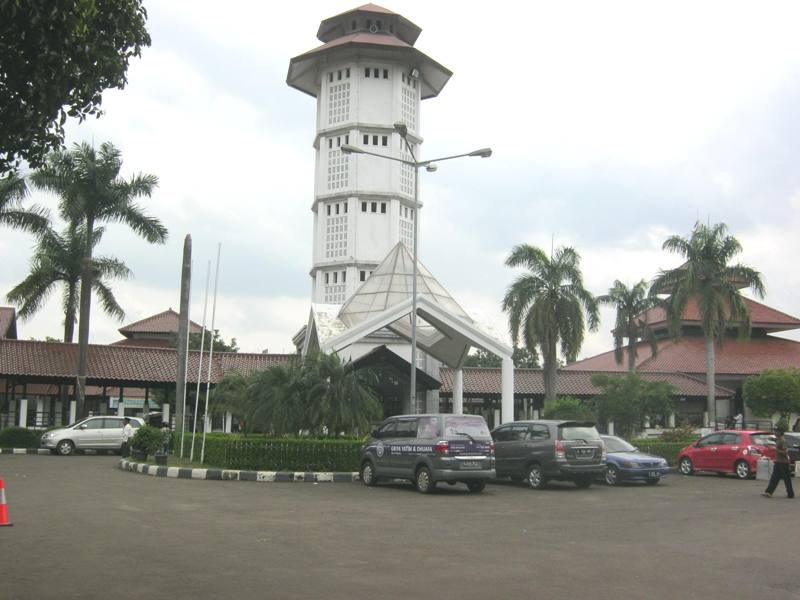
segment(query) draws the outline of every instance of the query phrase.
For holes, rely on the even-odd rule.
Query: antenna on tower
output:
[[[551,233],[551,252],[550,256],[551,260],[553,258],[554,250],[554,233]]]

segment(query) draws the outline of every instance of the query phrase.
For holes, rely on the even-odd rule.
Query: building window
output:
[[[349,204],[345,203],[343,205],[343,210],[346,215],[348,212],[348,205]]]
[[[331,206],[329,203],[327,206],[326,204],[327,214],[329,217],[331,214]]]
[[[368,145],[369,143],[369,135],[363,135],[363,143],[364,145]]]
[[[330,72],[328,78],[329,82],[333,82],[333,74],[334,73]]]
[[[384,214],[386,213],[386,204],[387,203],[383,202],[381,204],[381,213]]]
[[[371,211],[372,213],[376,213],[377,211],[377,202],[372,202],[371,205]]]
[[[342,78],[342,72],[343,71],[339,70],[337,72],[337,80],[339,80],[339,82]]]
[[[357,21],[353,20],[351,23],[351,29],[354,30],[357,28]]]
[[[362,212],[367,212],[367,202],[362,202],[361,204],[361,208]]]
[[[389,77],[389,73],[388,69],[384,69],[383,72],[383,77],[384,79],[388,79]]]
[[[342,271],[341,274],[341,282],[344,283],[346,282],[346,271]]]
[[[365,78],[369,78],[370,76],[370,70],[369,68],[365,68]]]
[[[388,146],[388,136],[382,136],[382,146]]]
[[[360,273],[360,280],[361,282],[365,281],[366,277],[366,272],[363,270],[361,270]]]
[[[332,138],[328,138],[328,147],[329,149],[332,148]]]
[[[348,133],[345,137],[345,144],[349,144],[349,135]]]
[[[373,145],[378,145],[378,137],[377,135],[373,135],[372,137],[372,141]]]
[[[379,30],[383,30],[382,21],[378,20],[377,23],[377,29]]]
[[[372,25],[372,21],[371,19],[367,19],[366,22],[366,28],[369,29],[370,29]]]
[[[338,283],[338,272],[333,272],[333,282],[334,284]]]
[[[329,124],[333,124],[344,121],[349,118],[350,98],[350,82],[341,82],[330,85],[328,91],[328,120]],[[340,69],[337,73],[339,81],[341,78],[342,71]],[[333,73],[329,73],[331,82]]]
[[[380,74],[380,70],[378,68],[374,68],[373,71],[373,77],[375,78],[379,78]]]
[[[324,279],[326,285],[327,284],[329,283],[329,273],[326,272],[324,275]]]
[[[346,68],[346,78],[350,78],[350,68]]]
[[[335,206],[335,213],[337,216],[340,212],[340,206],[338,202]]]

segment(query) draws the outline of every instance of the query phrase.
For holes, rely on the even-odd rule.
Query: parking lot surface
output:
[[[0,528],[0,599],[93,598],[266,598],[275,599],[438,598],[581,598],[585,599],[672,598],[799,598],[800,584],[797,573],[798,500],[786,500],[780,488],[772,500],[759,497],[765,483],[702,475],[693,477],[670,476],[657,486],[629,485],[613,488],[597,485],[585,491],[565,483],[537,492],[509,483],[492,484],[481,494],[470,494],[464,486],[441,485],[433,495],[420,495],[408,484],[384,484],[372,489],[353,483],[267,483],[186,480],[150,477],[116,469],[118,457],[1,455],[0,464],[12,527]]]

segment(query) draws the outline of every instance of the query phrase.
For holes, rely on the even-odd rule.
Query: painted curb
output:
[[[213,469],[209,468],[198,468],[194,469],[178,467],[166,467],[133,462],[122,458],[118,463],[118,468],[125,471],[135,472],[151,476],[183,479],[229,481],[240,481],[302,483],[323,483],[356,482],[360,480],[359,472],[285,472]]]
[[[35,448],[0,448],[0,454],[36,454],[49,455],[50,453],[49,449]]]

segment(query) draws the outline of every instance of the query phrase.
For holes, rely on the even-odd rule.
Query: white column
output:
[[[124,416],[124,401],[121,397],[118,403],[118,409],[117,413],[120,417]]]
[[[453,371],[453,405],[452,410],[453,414],[463,414],[463,371],[460,367]]]
[[[227,412],[225,413],[224,422],[224,432],[227,433],[231,433],[232,429],[232,414],[231,412]]]
[[[703,421],[704,427],[709,427],[710,425],[709,419],[709,415],[708,411],[704,411],[703,414]]]
[[[162,406],[162,425],[170,426],[170,405],[165,401]]]
[[[211,432],[212,430],[212,420],[210,415],[205,415],[204,418],[204,431],[207,432]]]
[[[74,423],[76,420],[76,414],[77,412],[76,403],[75,399],[70,401],[69,410],[69,423]]]
[[[671,428],[675,428],[676,424],[676,417],[675,412],[671,412],[668,417],[668,427]]]
[[[510,422],[514,420],[514,365],[511,357],[503,357],[501,369],[502,385],[501,399],[502,415],[502,423]]]
[[[19,427],[27,427],[27,421],[28,399],[19,399],[19,419],[18,423]]]
[[[532,414],[532,418],[533,420],[537,420],[540,419],[540,413],[539,409],[533,409]]]
[[[607,425],[608,435],[615,435],[614,430],[614,422],[612,421],[608,421]]]

